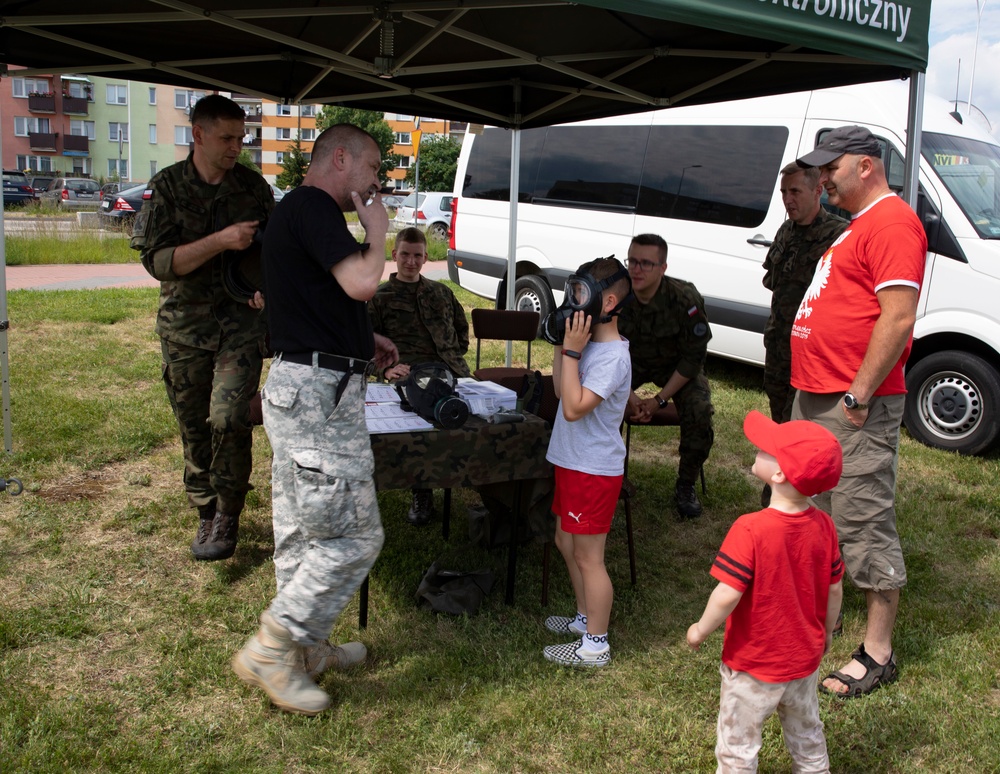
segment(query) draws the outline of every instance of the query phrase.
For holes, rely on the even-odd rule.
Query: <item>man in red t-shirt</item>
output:
[[[895,521],[894,502],[899,433],[905,398],[903,367],[909,353],[927,251],[927,239],[917,215],[889,189],[886,178],[880,142],[863,126],[847,126],[830,131],[812,152],[797,161],[801,167],[817,166],[831,203],[852,213],[852,223],[823,255],[797,313],[792,330],[792,384],[798,391],[793,408],[793,419],[810,419],[832,430],[844,449],[843,479],[832,492],[815,499],[817,506],[833,515],[848,576],[866,594],[867,618],[865,637],[849,663],[823,680],[822,690],[844,697],[862,696],[897,677],[891,637],[906,572]]]

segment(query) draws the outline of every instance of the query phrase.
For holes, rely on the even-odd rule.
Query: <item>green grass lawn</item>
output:
[[[516,603],[507,607],[500,582],[477,617],[441,618],[415,607],[416,584],[432,560],[452,569],[492,568],[502,579],[506,553],[470,547],[461,528],[474,492],[454,493],[451,542],[442,541],[438,521],[421,530],[407,525],[408,492],[379,494],[387,541],[371,576],[371,625],[358,632],[356,599],[337,623],[334,638],[364,640],[371,655],[365,667],[321,679],[334,705],[317,719],[281,714],[231,673],[229,659],[255,629],[257,617],[273,595],[268,444],[263,431],[255,434],[255,468],[237,556],[224,563],[195,564],[188,549],[196,520],[180,488],[182,463],[177,433],[160,380],[159,343],[152,331],[157,290],[17,291],[9,293],[9,355],[14,454],[5,457],[0,476],[21,478],[27,491],[0,499],[0,772],[114,771],[201,772],[713,772],[721,631],[694,654],[684,645],[685,628],[699,616],[714,582],[707,571],[731,521],[758,503],[759,485],[748,473],[754,452],[740,430],[747,410],[766,408],[759,370],[715,359],[708,366],[716,409],[716,446],[706,468],[705,515],[695,522],[677,523],[671,508],[678,442],[675,429],[642,429],[634,434],[630,472],[638,488],[634,510],[639,578],[630,588],[622,517],[615,519],[607,556],[616,595],[610,630],[614,661],[599,673],[568,671],[544,661],[540,649],[559,640],[541,626],[545,615],[571,613],[574,598],[555,552],[548,607],[540,606],[541,546],[530,544],[520,551]],[[997,455],[973,460],[919,446],[903,434],[897,515],[909,572],[894,640],[901,681],[861,701],[819,697],[834,772],[1000,772],[1000,616],[1000,535]],[[823,664],[827,670],[840,667],[863,636],[863,596],[850,587],[845,592],[845,632]],[[761,772],[791,771],[775,719],[765,727]],[[552,350],[540,341],[532,351],[533,366],[549,370]],[[490,365],[500,364],[502,344],[483,344]],[[467,308],[488,303],[458,290]]]

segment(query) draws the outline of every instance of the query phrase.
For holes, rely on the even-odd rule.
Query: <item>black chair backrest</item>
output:
[[[539,324],[539,313],[535,311],[528,311],[485,309],[476,308],[471,311],[473,334],[477,340],[476,369],[480,367],[481,340],[520,341],[527,342],[527,365],[530,369],[530,356],[531,342],[536,338]]]

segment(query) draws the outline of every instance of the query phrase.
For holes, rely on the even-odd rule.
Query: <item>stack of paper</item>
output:
[[[518,395],[512,390],[490,381],[480,381],[469,378],[460,378],[456,388],[459,395],[468,405],[471,413],[486,418],[501,409],[515,410]]]
[[[381,383],[368,383],[366,392],[365,415],[366,423],[369,434],[399,433],[435,429],[433,425],[413,412],[405,411],[401,408],[400,398],[392,385]]]

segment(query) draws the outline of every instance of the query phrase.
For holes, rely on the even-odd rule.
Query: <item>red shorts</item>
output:
[[[610,530],[613,517],[622,487],[623,476],[599,476],[555,466],[555,489],[552,508],[554,514],[559,518],[562,530],[567,533],[588,535],[607,534]]]

